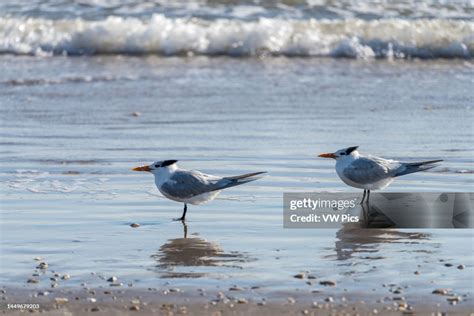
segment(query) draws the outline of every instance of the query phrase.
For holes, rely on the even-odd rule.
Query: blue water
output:
[[[264,294],[277,291],[307,293],[320,288],[319,284],[308,285],[292,276],[303,271],[338,282],[338,287],[323,289],[323,294],[359,293],[374,288],[376,299],[390,294],[383,283],[392,282],[408,287],[405,292],[414,301],[434,300],[444,306],[448,303],[444,297],[432,297],[433,288],[447,287],[464,296],[462,304],[472,304],[472,230],[359,230],[346,227],[341,229],[288,230],[282,228],[282,192],[333,191],[352,191],[337,178],[333,161],[316,158],[317,154],[359,144],[362,152],[403,160],[445,159],[437,169],[398,178],[387,191],[470,191],[473,185],[472,64],[467,61],[381,61],[293,58],[160,57],[150,56],[41,57],[6,55],[0,57],[0,103],[2,112],[0,129],[1,253],[0,282],[4,285],[31,289],[49,287],[51,270],[72,275],[69,281],[59,281],[61,287],[75,287],[84,282],[92,286],[109,286],[105,279],[115,274],[121,282],[140,288],[168,286],[192,287],[261,286]],[[179,159],[179,166],[219,175],[229,175],[264,170],[268,171],[268,176],[258,181],[226,190],[213,203],[189,207],[187,240],[181,224],[170,220],[180,215],[183,205],[161,198],[150,175],[132,172],[129,168],[162,159]],[[38,264],[34,257],[42,257],[51,266],[36,285],[26,284]],[[130,228],[130,223],[140,223],[140,228]],[[460,264],[467,266],[463,271],[455,268]],[[444,267],[445,262],[453,263],[453,268]]]

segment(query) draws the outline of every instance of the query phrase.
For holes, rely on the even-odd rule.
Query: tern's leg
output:
[[[368,213],[367,208],[365,204],[361,203],[362,211],[363,221],[363,225],[367,225],[368,221]]]
[[[360,203],[360,205],[362,205],[366,196],[366,191],[364,188],[364,191],[362,199]]]
[[[182,216],[180,218],[174,219],[177,221],[183,221],[183,222],[185,221],[185,217],[187,210],[187,205],[185,202],[184,207],[184,208]]]
[[[370,190],[367,190],[367,198],[366,203],[369,204],[370,192]]]
[[[187,236],[187,225],[183,220],[182,222],[183,228],[184,237],[186,240]]]

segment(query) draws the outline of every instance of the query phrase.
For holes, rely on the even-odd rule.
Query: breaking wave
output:
[[[474,54],[474,22],[466,20],[428,19],[393,19],[369,20],[356,19],[334,20],[292,20],[277,18],[263,18],[253,21],[230,19],[207,20],[198,18],[171,18],[161,14],[155,14],[148,19],[143,18],[110,16],[101,21],[93,21],[80,18],[60,20],[26,17],[0,17],[0,54],[51,56],[55,55],[142,54],[154,54],[170,56],[179,55],[187,56],[191,55],[262,56],[282,56],[372,58],[472,58]]]

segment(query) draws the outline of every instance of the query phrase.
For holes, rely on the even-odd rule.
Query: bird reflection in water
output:
[[[384,257],[378,254],[381,248],[383,244],[394,243],[401,243],[412,244],[424,241],[429,239],[431,235],[427,233],[413,232],[404,232],[393,229],[375,228],[368,229],[358,223],[348,223],[343,225],[343,227],[337,231],[336,236],[335,249],[337,260],[345,260],[353,258],[354,255],[361,254],[361,259],[383,259]],[[383,253],[385,249],[381,249]]]
[[[226,253],[217,242],[206,241],[205,239],[194,236],[188,238],[188,227],[186,223],[182,222],[183,228],[183,238],[179,238],[171,239],[161,246],[158,252],[150,256],[157,261],[156,267],[159,273],[163,273],[162,278],[197,278],[205,276],[209,274],[207,267],[242,268],[237,264],[249,261],[248,257],[241,253],[237,252],[232,252]]]
[[[470,193],[416,192],[414,193],[377,193],[372,197],[371,201],[361,205],[360,216],[362,227],[371,228],[470,228],[474,227],[474,218],[472,205],[474,205],[474,195]],[[358,212],[357,207],[351,212]]]

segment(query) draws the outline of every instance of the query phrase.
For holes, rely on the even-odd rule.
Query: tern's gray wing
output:
[[[353,182],[362,184],[373,183],[384,179],[388,176],[392,175],[393,171],[399,167],[399,163],[395,161],[372,156],[366,157],[360,157],[352,162],[350,165],[345,168],[343,172],[344,176]]]
[[[217,190],[219,188],[216,184],[221,178],[204,174],[198,171],[190,170],[179,170],[174,172],[170,179],[161,186],[160,190],[163,194],[174,197],[181,198],[190,198],[205,193]]]

